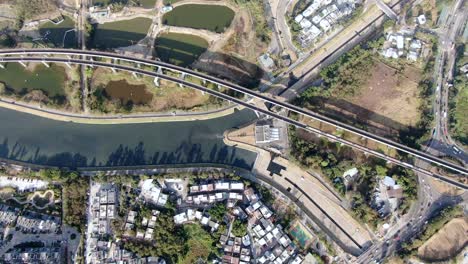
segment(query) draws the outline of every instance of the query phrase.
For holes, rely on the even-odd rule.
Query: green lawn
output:
[[[188,4],[186,5],[182,5],[175,8],[163,16],[163,23],[169,25],[173,26],[186,27],[198,29],[205,29],[219,33],[224,32],[225,28],[229,27],[234,16],[234,11],[225,6],[213,5],[208,5]]]
[[[11,90],[16,94],[22,95],[27,93],[32,90],[41,90],[50,97],[63,96],[65,93],[63,89],[66,77],[64,68],[53,64],[48,68],[41,64],[37,65],[33,72],[26,69],[18,63],[5,63],[5,69],[0,69],[0,82],[2,82]]]
[[[74,29],[76,23],[69,16],[65,16],[63,21],[57,25],[49,21],[40,26],[39,29],[40,34],[45,37],[44,41],[56,47],[75,48],[77,43],[76,40],[76,31],[71,31],[65,34],[69,30]]]
[[[113,48],[130,46],[135,44],[139,41],[145,37],[151,24],[151,19],[138,17],[130,20],[126,20],[122,21],[112,22],[101,24],[97,24],[95,29],[94,38],[91,45],[95,48],[104,50]]]
[[[156,55],[163,61],[171,63],[176,65],[183,66],[187,66],[191,64],[206,50],[208,46],[208,42],[204,39],[200,37],[193,35],[173,33],[167,33],[159,36],[156,40],[155,45]]]

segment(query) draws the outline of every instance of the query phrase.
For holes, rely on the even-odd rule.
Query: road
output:
[[[96,51],[83,51],[67,49],[15,49],[11,50],[0,50],[0,55],[10,55],[19,54],[23,56],[28,54],[33,55],[41,54],[46,55],[54,54],[57,55],[66,55],[70,56],[75,55],[90,57],[97,57],[103,59],[111,59],[113,63],[95,62],[92,60],[83,60],[47,57],[19,57],[15,58],[7,57],[3,57],[0,62],[15,61],[49,62],[70,63],[101,66],[116,69],[139,73],[150,76],[166,79],[186,85],[207,92],[211,94],[213,91],[181,79],[142,70],[137,65],[144,64],[149,66],[161,68],[191,76],[220,85],[256,99],[282,108],[304,116],[333,126],[339,129],[351,132],[364,138],[372,140],[393,149],[404,152],[418,159],[422,159],[465,175],[468,175],[468,170],[463,166],[452,163],[419,150],[416,150],[404,145],[333,119],[285,102],[272,98],[268,95],[263,94],[212,76],[181,67],[158,61],[154,61],[138,58],[128,57],[123,55]],[[396,159],[382,154],[354,143],[305,125],[290,118],[288,123],[295,125],[300,124],[309,130],[313,130],[325,135],[333,141],[339,141],[345,144],[362,149],[369,153],[386,159],[392,162]],[[137,67],[126,67],[115,62],[119,60],[135,63]],[[213,94],[230,101],[234,101],[233,97],[220,93],[219,95]],[[406,162],[398,161],[398,163],[403,165],[408,168],[415,168],[415,166]],[[266,111],[266,114],[272,116],[280,116],[270,111]],[[247,104],[247,107],[254,108],[251,104]],[[282,116],[278,119],[285,120]]]
[[[45,57],[41,58],[33,57],[20,57],[16,58],[8,57],[3,59],[4,62],[20,61],[27,62],[43,62],[66,63],[70,63],[82,65],[103,67],[138,73],[146,76],[155,77],[180,84],[187,87],[193,88],[217,97],[233,102],[251,109],[257,112],[276,118],[296,127],[302,128],[321,136],[325,137],[333,142],[336,141],[369,154],[383,159],[401,166],[415,170],[441,180],[459,188],[468,189],[467,185],[445,176],[433,173],[425,169],[420,168],[405,161],[399,160],[375,150],[370,149],[355,143],[306,125],[291,118],[283,116],[274,112],[265,109],[246,102],[242,100],[188,81],[184,79],[163,74],[157,72],[144,70],[140,68],[136,68],[113,63],[107,63],[99,61],[90,60],[68,59],[52,57]],[[423,154],[422,158],[433,161],[434,157],[423,152],[417,151],[418,155]],[[467,173],[465,168],[460,167],[460,173]],[[440,160],[448,164],[452,164],[442,160]]]
[[[457,0],[450,11],[452,15],[447,18],[440,27],[434,30],[439,37],[439,51],[436,58],[436,63],[434,75],[434,80],[436,80],[435,97],[433,104],[434,105],[435,127],[433,131],[432,140],[430,144],[433,153],[441,155],[450,156],[461,161],[465,164],[468,163],[468,154],[459,146],[457,146],[455,141],[450,137],[449,130],[449,91],[452,85],[454,68],[456,59],[455,40],[463,31],[467,16],[467,10],[463,4],[464,0]]]
[[[463,0],[458,0],[453,6],[450,18],[442,23],[442,27],[437,30],[439,38],[439,48],[434,69],[434,78],[436,85],[435,92],[436,96],[433,103],[435,118],[435,126],[431,140],[424,150],[437,154],[443,153],[447,155],[450,154],[466,162],[466,155],[463,151],[457,152],[453,151],[453,144],[447,131],[447,114],[449,80],[453,79],[452,73],[455,60],[455,50],[452,44],[462,27],[466,18],[466,10],[460,6]],[[418,200],[411,208],[409,212],[389,231],[382,241],[373,245],[368,251],[360,256],[358,260],[359,263],[369,263],[372,261],[379,261],[391,255],[403,243],[413,239],[418,235],[431,217],[432,216],[447,206],[456,204],[468,200],[468,192],[465,191],[462,195],[454,197],[442,194],[435,188],[431,185],[429,179],[426,175],[418,173]],[[417,166],[426,168],[431,167],[426,163],[417,160]],[[447,73],[444,75],[444,66],[447,66]],[[446,59],[450,62],[445,64]]]

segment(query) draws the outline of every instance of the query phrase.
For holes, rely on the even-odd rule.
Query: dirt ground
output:
[[[447,259],[455,256],[460,250],[464,248],[468,242],[468,218],[457,218],[452,220],[448,223],[438,232],[422,245],[418,250],[418,255],[422,258],[428,260],[434,260],[434,261]]]
[[[369,125],[369,130],[382,134],[393,134],[405,127],[414,125],[418,122],[420,115],[418,108],[421,102],[419,98],[418,83],[421,77],[420,70],[410,66],[406,66],[402,73],[398,74],[396,69],[390,67],[381,62],[376,62],[368,82],[362,89],[359,94],[351,98],[346,98],[342,100],[329,100],[325,105],[326,107],[357,120],[361,121],[366,120]]]

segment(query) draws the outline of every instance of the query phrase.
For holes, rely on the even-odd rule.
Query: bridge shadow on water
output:
[[[250,170],[253,165],[254,159],[249,160],[244,157],[239,155],[237,148],[214,144],[208,153],[203,152],[201,144],[192,144],[182,143],[173,151],[160,151],[150,152],[146,151],[144,143],[140,142],[134,147],[130,146],[120,145],[110,152],[104,160],[99,160],[93,155],[88,156],[80,153],[72,152],[62,152],[50,154],[44,154],[40,147],[28,147],[24,143],[16,142],[10,144],[7,138],[0,145],[0,158],[21,162],[39,165],[73,168],[82,167],[119,167],[132,166],[186,164],[219,164],[228,165]]]

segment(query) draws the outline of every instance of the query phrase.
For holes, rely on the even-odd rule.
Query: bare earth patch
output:
[[[417,89],[419,78],[419,73],[416,69],[407,67],[401,76],[397,74],[396,70],[382,63],[376,63],[373,73],[368,83],[361,92],[361,95],[356,97],[351,100],[353,103],[373,112],[369,117],[370,120],[377,119],[381,116],[389,118],[399,123],[404,126],[410,126],[415,124],[419,119],[419,114],[417,108],[420,103]]]
[[[448,259],[456,255],[468,242],[468,218],[455,218],[448,223],[440,230],[421,246],[418,250],[418,254],[421,258],[433,261],[442,260]]]
[[[387,134],[391,135],[396,133],[403,128],[415,125],[418,121],[420,117],[420,113],[418,109],[421,103],[419,96],[418,83],[421,77],[420,70],[414,67],[406,66],[402,73],[398,73],[396,69],[392,68],[381,62],[376,62],[373,68],[368,70],[373,71],[366,85],[361,89],[359,94],[350,98],[336,99],[330,99],[324,104],[327,108],[359,121],[368,123],[369,130],[381,134]]]

